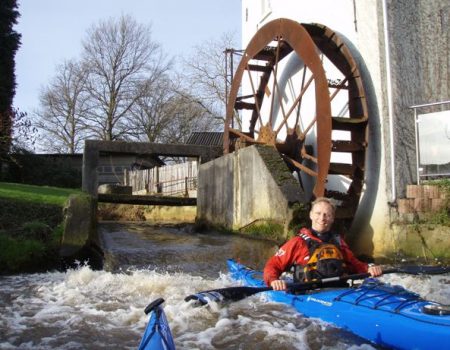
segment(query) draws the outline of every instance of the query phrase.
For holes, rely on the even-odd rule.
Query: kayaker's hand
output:
[[[373,265],[368,267],[368,273],[370,273],[372,277],[377,277],[383,274],[381,266],[377,265]]]
[[[287,285],[285,281],[283,280],[275,280],[270,283],[272,284],[270,284],[274,291],[275,290],[287,290]]]

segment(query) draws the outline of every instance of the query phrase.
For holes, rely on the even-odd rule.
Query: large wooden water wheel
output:
[[[309,200],[323,195],[337,199],[338,205],[337,218],[353,218],[359,202],[364,180],[364,167],[367,144],[367,128],[368,114],[363,85],[358,68],[349,50],[336,33],[324,26],[313,24],[302,24],[286,19],[277,19],[263,26],[249,42],[233,79],[228,99],[224,139],[224,153],[232,152],[238,148],[256,144],[272,145],[276,148],[299,180],[299,184]]]

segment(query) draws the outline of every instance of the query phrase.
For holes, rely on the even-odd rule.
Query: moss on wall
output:
[[[283,240],[284,234],[284,223],[275,222],[271,220],[258,220],[247,226],[241,229],[239,232],[257,238],[267,239],[278,242],[278,241]]]
[[[271,174],[274,180],[280,188],[281,187],[287,185],[294,185],[298,186],[298,183],[295,179],[292,174],[289,170],[285,162],[281,157],[279,153],[273,146],[267,145],[256,145],[255,147],[263,160],[267,168]]]

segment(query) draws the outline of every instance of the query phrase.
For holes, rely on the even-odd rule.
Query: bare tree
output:
[[[165,74],[162,78],[155,81],[147,81],[142,84],[140,96],[135,103],[130,109],[130,116],[128,120],[129,130],[129,135],[130,139],[147,142],[164,142],[162,135],[165,128],[169,125],[172,114],[171,112],[170,101],[174,99],[174,92],[172,86],[172,80]]]
[[[172,78],[167,76],[153,83],[149,82],[142,87],[145,91],[131,109],[131,117],[128,122],[131,127],[130,132],[130,136],[135,139],[142,141],[168,143],[178,143],[185,142],[193,130],[208,131],[217,129],[217,125],[202,105],[192,96],[187,92],[183,91],[179,84]]]
[[[138,24],[131,16],[122,16],[118,19],[110,19],[92,27],[88,32],[88,37],[83,43],[83,57],[84,65],[88,71],[88,78],[87,91],[90,97],[91,110],[88,117],[90,126],[96,137],[105,140],[125,139],[128,132],[127,118],[132,107],[145,91],[142,87],[144,82],[155,83],[170,67],[171,63],[165,58],[159,44],[151,40],[151,27]]]
[[[225,52],[228,48],[236,47],[234,40],[234,35],[230,33],[225,33],[217,40],[208,40],[201,44],[194,47],[194,54],[190,57],[182,61],[187,69],[184,69],[184,79],[188,84],[187,90],[192,92],[193,99],[199,104],[215,119],[221,122],[222,126],[225,120],[226,110],[226,86],[225,79],[227,79],[228,75],[225,59],[226,59]]]
[[[34,126],[38,127],[41,138],[41,144],[48,150],[63,153],[69,153],[74,154],[82,149],[82,142],[86,137],[87,127],[84,118],[89,112],[89,106],[85,89],[87,74],[76,61],[67,61],[57,67],[57,72],[51,83],[41,91],[40,98],[40,109],[36,112],[37,120]]]
[[[218,130],[223,124],[210,117],[212,115],[207,111],[191,96],[185,92],[181,94],[178,90],[168,107],[172,114],[171,121],[163,131],[162,137],[166,143],[185,143],[193,131],[211,131]]]
[[[38,125],[43,135],[42,139],[48,149],[60,152],[80,152],[80,142],[88,137],[105,140],[132,140],[167,143],[185,142],[193,131],[217,131],[223,127],[225,112],[225,49],[232,45],[231,35],[224,35],[218,42],[210,41],[197,48],[196,56],[186,61],[187,66],[181,67],[184,73],[175,78],[170,70],[172,63],[164,55],[159,45],[151,40],[151,28],[139,24],[129,16],[122,16],[118,19],[110,19],[91,27],[83,44],[82,60],[78,63],[68,62],[60,67],[54,80],[41,94],[41,108],[38,112],[40,118]]]

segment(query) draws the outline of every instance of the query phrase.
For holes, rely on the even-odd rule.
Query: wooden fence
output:
[[[159,194],[166,196],[196,197],[197,183],[198,165],[198,161],[192,161],[179,164],[157,167],[150,169],[129,171],[131,170],[125,170],[124,175],[124,185],[132,187],[133,194],[148,194],[152,195]]]

